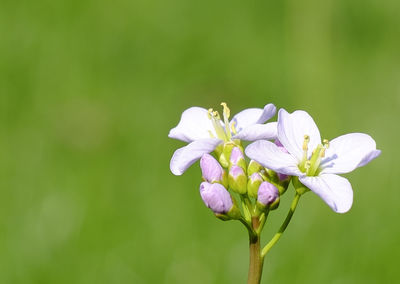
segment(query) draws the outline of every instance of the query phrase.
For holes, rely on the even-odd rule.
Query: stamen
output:
[[[228,140],[231,140],[231,131],[229,125],[229,123],[230,109],[228,108],[226,103],[222,102],[221,104],[223,107],[223,113],[225,129],[226,136]]]
[[[213,110],[211,107],[209,110],[208,108],[208,113],[207,114],[209,119],[211,120],[213,117]]]
[[[325,148],[328,149],[330,145],[329,140],[325,139],[324,138],[323,143]]]
[[[308,150],[308,146],[310,139],[311,138],[307,135],[304,135],[303,150],[306,151]]]
[[[225,115],[228,120],[230,116],[230,109],[228,108],[226,103],[224,102],[221,103],[221,104],[223,107],[223,113],[225,118]]]
[[[237,134],[236,126],[234,125],[236,125],[236,121],[232,121],[231,125],[231,129],[233,134]]]

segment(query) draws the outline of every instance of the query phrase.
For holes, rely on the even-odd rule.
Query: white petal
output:
[[[276,121],[271,123],[263,124],[256,124],[248,126],[240,131],[237,135],[233,136],[234,139],[239,139],[249,141],[253,141],[263,139],[275,139],[277,136],[277,125]]]
[[[170,165],[171,172],[176,175],[182,175],[194,162],[200,158],[203,154],[212,152],[222,141],[218,139],[214,138],[210,138],[206,139],[203,139],[195,141],[175,151],[171,160]]]
[[[376,150],[376,143],[369,135],[361,133],[352,133],[343,135],[336,138],[331,141],[329,147],[326,151],[325,158],[321,161],[321,166],[323,169],[321,173],[347,173],[353,171],[355,168],[363,166],[375,158],[380,155],[380,150]]]
[[[303,156],[303,148],[304,136],[307,135],[311,138],[308,145],[308,157],[310,157],[312,152],[321,141],[319,130],[311,116],[307,112],[299,110],[294,112],[290,114],[284,109],[280,109],[278,115],[278,138],[281,143],[287,150],[291,154],[296,157],[298,161],[301,161]]]
[[[254,160],[259,163],[265,167],[273,170],[279,173],[282,173],[288,175],[301,176],[303,175],[298,168],[296,159],[289,154],[284,152],[277,147],[274,143],[264,140],[260,140],[251,144],[246,148],[245,152],[248,157]]]
[[[351,207],[353,202],[353,193],[352,188],[350,183],[347,179],[337,175],[331,174],[324,174],[314,177],[303,176],[299,178],[300,182],[307,186],[311,190],[319,196],[324,202],[330,206],[332,210],[338,213],[344,213],[348,211]]]
[[[264,123],[268,120],[275,115],[276,109],[276,108],[273,104],[269,104],[264,107],[264,109],[256,108],[245,109],[237,114],[232,118],[231,125],[233,122],[235,127],[238,132],[239,132],[243,129],[251,125],[256,124],[260,124]]]
[[[206,109],[199,107],[191,107],[183,112],[180,121],[176,127],[170,130],[168,137],[184,141],[189,143],[196,140],[201,139],[210,138],[210,130],[215,136],[213,126],[211,121],[208,117],[208,112]]]

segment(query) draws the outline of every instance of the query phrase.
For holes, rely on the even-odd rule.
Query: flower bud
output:
[[[255,173],[254,173],[249,177],[247,187],[248,194],[250,197],[257,198],[257,194],[259,189],[260,184],[263,182],[263,179],[261,175],[257,172]]]
[[[212,184],[207,182],[202,182],[200,186],[200,194],[202,199],[206,206],[210,208],[214,213],[219,214],[224,214],[229,212],[233,206],[232,198],[229,193],[225,188],[225,187],[220,184],[216,183]]]
[[[244,155],[242,151],[239,147],[234,147],[231,152],[230,159],[230,164],[233,165],[237,165],[241,167],[245,170],[246,170],[246,163],[244,157]]]
[[[279,192],[277,188],[272,184],[268,182],[264,181],[265,182],[262,182],[259,188],[258,193],[257,204],[259,204],[262,206],[268,206],[272,208],[270,209],[274,209],[274,206],[279,204]]]
[[[264,170],[264,168],[259,164],[255,161],[253,160],[251,160],[248,167],[247,172],[250,177],[253,173],[257,172],[261,172],[259,171]]]
[[[203,179],[210,183],[218,182],[221,182],[223,178],[224,170],[215,158],[209,154],[205,154],[201,157],[200,161],[200,165],[202,173]]]
[[[247,191],[247,177],[244,171],[240,166],[234,165],[230,168],[229,173],[229,178],[228,176],[229,183],[229,187],[234,191],[240,194],[245,194]]]

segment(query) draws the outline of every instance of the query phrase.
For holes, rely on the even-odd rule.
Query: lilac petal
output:
[[[331,174],[324,174],[315,177],[311,177],[305,176],[299,178],[300,182],[302,183],[319,196],[324,202],[330,206],[332,210],[338,213],[345,213],[351,208],[353,200],[353,193],[352,188],[350,183],[347,179],[337,175]]]
[[[231,154],[230,159],[231,164],[236,165],[238,164],[240,160],[244,160],[244,156],[241,149],[238,147],[234,147],[232,150]]]
[[[321,168],[323,169],[320,174],[325,174],[332,173],[337,174],[350,172],[357,168],[365,165],[380,154],[380,150],[376,150],[376,143],[369,135],[361,133],[352,133],[340,136],[334,139],[330,142],[329,147],[326,151],[325,156],[321,163]]]
[[[307,135],[311,138],[308,145],[308,157],[310,157],[312,152],[317,146],[319,144],[321,144],[321,140],[319,131],[313,119],[307,112],[303,111],[296,111],[290,114],[284,109],[280,109],[278,115],[278,138],[279,140],[289,153],[293,155],[300,162],[303,157],[303,148],[304,136]]]
[[[235,139],[239,139],[247,141],[254,141],[264,139],[275,139],[277,136],[277,125],[276,121],[271,123],[263,124],[256,124],[250,125],[244,128],[237,134],[232,137]]]
[[[199,107],[191,107],[183,112],[180,121],[176,127],[170,130],[168,137],[180,140],[189,143],[193,141],[201,139],[210,138],[210,131],[215,135],[213,126],[211,121],[208,117],[208,112],[206,109]]]
[[[289,154],[285,153],[279,149],[280,148],[273,143],[268,141],[263,140],[259,140],[251,144],[246,148],[245,152],[247,156],[262,165],[277,172],[293,176],[300,176],[304,175],[298,168],[296,159]]]
[[[264,123],[268,120],[275,115],[276,109],[276,108],[273,104],[269,104],[264,107],[264,109],[256,108],[252,108],[246,109],[242,111],[235,115],[232,119],[231,124],[234,123],[235,129],[239,132],[243,130],[245,128],[251,125],[256,124],[260,124]]]
[[[222,141],[218,139],[214,138],[209,138],[207,139],[203,139],[195,141],[175,151],[171,160],[170,165],[171,172],[176,175],[181,175],[197,160],[204,154],[212,152]]]

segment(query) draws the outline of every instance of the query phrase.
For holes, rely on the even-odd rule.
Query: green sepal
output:
[[[229,175],[228,180],[230,189],[235,192],[241,194],[246,194],[247,190],[247,176],[244,174],[237,176],[236,180],[235,178],[234,180],[233,176]]]
[[[215,216],[219,219],[225,221],[232,220],[236,220],[241,218],[241,213],[239,209],[235,203],[235,201],[232,207],[228,212],[223,214],[219,213],[215,213]]]
[[[247,171],[247,173],[250,177],[253,173],[257,172],[261,172],[260,171],[264,170],[264,166],[263,168],[260,164],[253,160],[251,160],[248,166]]]
[[[253,181],[250,176],[248,179],[247,190],[249,196],[253,198],[257,198],[258,194],[258,190],[260,185],[263,181],[264,180],[257,180]]]
[[[299,180],[297,176],[292,178],[292,183],[296,191],[299,195],[301,195],[309,191],[310,191],[310,189],[302,184]]]

